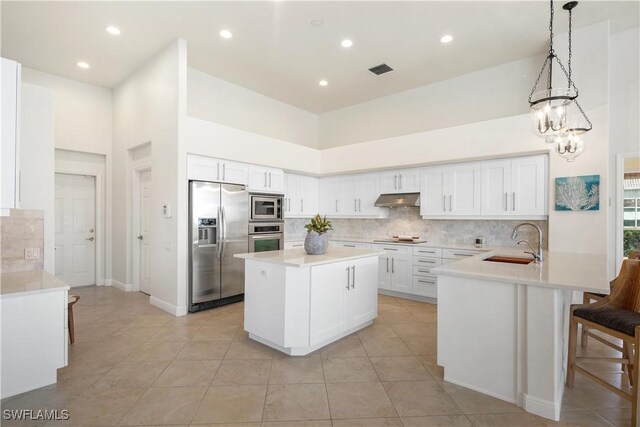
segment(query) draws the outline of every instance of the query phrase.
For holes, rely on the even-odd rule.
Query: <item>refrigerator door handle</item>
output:
[[[226,238],[226,227],[225,220],[226,222],[224,207],[221,207],[220,210],[221,215],[220,216],[220,228],[221,226],[220,235],[220,256],[223,257],[224,255],[224,242]]]

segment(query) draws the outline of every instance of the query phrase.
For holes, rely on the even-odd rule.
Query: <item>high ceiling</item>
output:
[[[473,2],[452,1],[390,2],[364,1],[342,2],[243,1],[223,2],[18,2],[2,1],[1,56],[17,60],[27,67],[109,88],[115,86],[157,52],[177,38],[187,39],[189,66],[314,113],[326,112],[543,52],[547,42],[548,2],[542,0],[526,2],[519,1]],[[582,1],[574,14],[576,28],[609,19],[614,32],[639,25],[639,1]],[[374,75],[366,69],[384,62],[396,70],[381,76]],[[557,2],[557,31],[566,31],[567,14]],[[112,36],[104,30],[109,24],[121,28],[121,36]],[[234,33],[232,39],[223,39],[218,34],[224,28]],[[452,43],[443,44],[438,40],[446,33],[454,36]],[[346,50],[339,43],[345,38],[351,39],[354,45]],[[85,71],[75,65],[82,60],[92,67]],[[330,83],[324,88],[317,84],[324,78]],[[320,27],[310,23],[322,19]]]

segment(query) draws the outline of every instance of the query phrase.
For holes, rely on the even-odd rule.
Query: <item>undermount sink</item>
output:
[[[534,259],[530,258],[513,257],[507,256],[492,256],[483,260],[483,261],[503,263],[516,264],[527,265],[534,261]]]

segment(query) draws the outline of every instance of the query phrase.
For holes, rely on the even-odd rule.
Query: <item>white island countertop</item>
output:
[[[549,287],[606,294],[610,293],[606,256],[594,254],[583,254],[549,251],[544,251],[544,261],[540,263],[531,263],[526,265],[484,261],[488,257],[497,256],[531,258],[531,255],[525,254],[523,250],[502,248],[482,253],[466,259],[432,269],[433,274],[491,280],[508,283]]]
[[[61,280],[53,275],[45,271],[26,271],[24,272],[18,272],[4,273],[0,274],[0,295],[5,296],[22,295],[32,293],[38,293],[62,290],[68,290],[69,286]]]
[[[357,259],[381,255],[385,253],[381,251],[355,248],[332,247],[330,246],[325,254],[319,255],[308,255],[303,248],[298,248],[273,251],[238,254],[234,255],[235,257],[250,260],[284,265],[296,267],[307,267]]]

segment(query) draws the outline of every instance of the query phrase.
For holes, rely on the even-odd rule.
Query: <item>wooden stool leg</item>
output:
[[[634,358],[633,353],[633,346],[628,344],[626,341],[623,341],[623,357],[628,359],[629,364],[623,366],[623,371],[627,373],[629,381],[629,383],[633,388],[634,384],[633,372],[634,368],[633,364]]]
[[[633,362],[633,368],[631,369],[633,376],[633,384],[638,384],[638,371],[637,367],[640,366],[640,351],[638,351],[640,348],[640,326],[635,327],[635,338]],[[638,411],[640,410],[639,403],[640,394],[639,394],[637,385],[632,388],[632,426],[638,427],[640,419]]]
[[[570,315],[570,326],[569,335],[568,352],[567,373],[566,384],[568,388],[573,388],[574,384],[575,375],[575,371],[574,367],[576,358],[577,344],[578,323],[572,311]]]
[[[582,349],[586,349],[588,342],[588,328],[583,324],[580,326],[582,327],[581,340],[581,347]],[[584,293],[583,294],[583,304],[589,304],[591,301],[586,292]]]
[[[74,342],[74,324],[73,309],[73,305],[68,306],[68,326],[70,341],[72,345]]]

